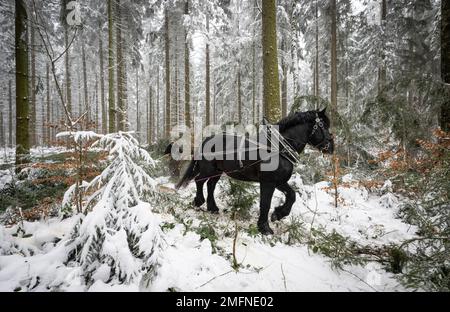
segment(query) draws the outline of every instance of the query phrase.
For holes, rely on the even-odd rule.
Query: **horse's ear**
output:
[[[319,114],[323,115],[327,114],[326,113],[327,108],[326,107],[321,111],[320,110]]]

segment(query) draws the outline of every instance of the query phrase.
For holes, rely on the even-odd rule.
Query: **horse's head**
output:
[[[330,125],[330,121],[326,114],[326,109],[316,112],[316,117],[314,121],[311,133],[309,137],[308,143],[323,153],[330,154],[334,153],[334,142],[333,135],[329,132]]]

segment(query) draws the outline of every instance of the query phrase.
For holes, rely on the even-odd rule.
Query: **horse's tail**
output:
[[[192,160],[183,175],[182,179],[177,183],[176,188],[177,189],[179,189],[187,186],[189,182],[195,178],[200,172],[198,166],[197,160]]]

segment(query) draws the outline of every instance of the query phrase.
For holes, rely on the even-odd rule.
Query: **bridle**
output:
[[[320,118],[318,114],[316,112],[316,117],[312,132],[310,134],[306,142],[300,142],[303,144],[309,144],[314,147],[318,149],[318,146],[322,145],[327,138],[325,134],[325,130],[324,121]],[[314,145],[311,141],[312,136],[320,129],[322,134],[323,140],[319,143]],[[291,142],[296,142],[296,140],[286,136],[284,136],[284,138],[292,149],[293,149],[292,144],[288,143]],[[328,151],[330,149],[331,145],[330,141],[329,140],[324,147],[320,150]]]
[[[321,119],[317,113],[316,112],[315,126],[314,124],[313,129],[311,133],[308,138],[308,142],[307,143],[317,148],[319,146],[323,144],[326,139],[327,141],[327,136],[325,133],[325,129],[323,120]],[[323,139],[320,143],[314,145],[311,141],[312,136],[316,133],[320,128]],[[330,149],[330,139],[326,144],[322,149],[322,150],[327,151]]]

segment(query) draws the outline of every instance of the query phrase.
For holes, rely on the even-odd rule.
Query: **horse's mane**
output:
[[[316,111],[310,111],[306,112],[298,112],[290,114],[286,117],[279,121],[276,125],[280,126],[279,127],[279,131],[282,132],[292,127],[297,126],[297,125],[315,121],[317,113]]]

